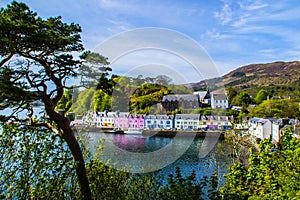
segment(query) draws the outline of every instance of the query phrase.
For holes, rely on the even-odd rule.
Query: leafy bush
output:
[[[79,190],[76,177],[73,159],[71,154],[62,139],[57,135],[48,131],[47,129],[23,126],[15,124],[3,125],[0,134],[0,198],[11,199],[49,199],[65,199],[75,197],[79,195]]]
[[[249,169],[240,163],[236,163],[231,167],[230,171],[226,176],[226,184],[220,191],[223,199],[300,199],[300,193],[300,140],[296,138],[292,137],[292,131],[286,131],[276,147],[270,140],[263,140],[259,145],[259,150],[256,152],[252,151],[249,160]]]

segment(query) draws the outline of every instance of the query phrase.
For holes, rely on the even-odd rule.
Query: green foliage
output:
[[[94,103],[93,99],[95,91],[94,87],[89,89],[86,89],[80,92],[77,98],[72,107],[73,108],[73,112],[77,114],[83,114],[88,112],[89,111],[93,111],[94,107]]]
[[[106,111],[110,111],[111,109],[111,96],[110,96],[102,90],[100,89],[99,89],[95,91],[93,98],[94,104],[93,102],[94,107],[93,111],[99,111],[97,112],[108,110]]]
[[[255,103],[258,104],[262,103],[264,100],[268,100],[267,99],[270,94],[266,91],[267,90],[261,89],[257,94],[254,99]]]
[[[43,128],[28,127],[15,124],[3,125],[0,131],[0,187],[0,198],[3,199],[45,199],[49,198],[54,199],[63,199],[79,197],[79,192],[72,155],[68,149],[65,142],[57,135]]]
[[[250,115],[252,116],[265,118],[270,117],[280,118],[289,117],[291,118],[299,116],[299,106],[298,102],[294,102],[288,99],[279,99],[275,100],[266,100],[264,101],[259,105],[254,108],[250,109]]]
[[[225,164],[231,165],[231,164],[239,162],[246,166],[248,165],[248,161],[250,154],[249,149],[254,148],[255,148],[255,145],[251,136],[249,135],[243,134],[238,130],[232,129],[227,131],[226,131],[224,135],[224,141],[223,139],[221,143],[219,143],[215,149],[215,152],[217,152],[216,156],[219,161]]]
[[[235,105],[244,106],[242,107],[247,107],[252,101],[252,100],[249,94],[245,92],[240,92],[242,93],[239,93],[235,99],[236,100],[232,103]]]
[[[160,199],[203,199],[204,191],[202,191],[202,190],[205,185],[197,182],[195,172],[193,172],[188,176],[184,178],[181,173],[180,169],[176,167],[175,176],[172,174],[169,175],[168,180],[168,184],[165,186],[160,188],[158,194],[159,192]]]
[[[170,90],[164,86],[157,84],[151,84],[147,83],[135,90],[130,99],[130,111],[134,111],[134,112],[146,114],[149,108],[154,105],[161,102],[162,96],[170,93]]]
[[[76,162],[76,172],[81,190],[81,194],[87,199],[91,198],[88,180],[85,171],[85,162],[82,155],[82,152],[72,130],[68,119],[63,115],[56,111],[58,103],[64,96],[65,89],[69,89],[69,80],[78,77],[78,71],[84,71],[85,61],[73,57],[84,50],[80,36],[81,28],[78,24],[70,23],[64,23],[60,17],[51,17],[43,19],[30,9],[26,4],[13,1],[5,8],[1,8],[0,13],[0,84],[1,86],[0,93],[10,95],[0,95],[0,112],[8,108],[13,110],[5,116],[1,116],[0,120],[6,122],[12,119],[16,122],[28,123],[32,123],[32,114],[33,107],[32,102],[38,100],[44,105],[45,115],[45,120],[43,123],[36,121],[35,126],[46,127],[59,133],[66,142],[71,151]],[[55,138],[51,138],[49,133],[45,132],[49,137],[49,141],[55,142]],[[25,185],[26,192],[30,185]],[[64,106],[64,102],[61,102],[60,106]],[[26,114],[19,115],[20,111]],[[30,178],[26,176],[26,181]],[[26,199],[27,197],[19,199]]]
[[[195,172],[193,172],[189,175],[184,177],[179,168],[176,168],[175,176],[172,174],[169,175],[166,183],[162,182],[164,177],[158,176],[154,173],[142,174],[133,174],[117,170],[107,166],[97,159],[92,159],[87,165],[88,176],[91,182],[91,189],[95,199],[109,199],[113,200],[117,199],[124,200],[134,200],[138,199],[142,200],[147,199],[156,199],[167,200],[172,199],[176,200],[189,199],[195,200],[204,199],[204,196],[212,197],[209,199],[219,199],[218,186],[218,180],[216,174],[213,175],[209,178],[205,177],[198,182]]]
[[[271,140],[263,140],[259,145],[259,150],[256,152],[252,151],[249,160],[249,168],[247,168],[240,163],[236,163],[231,167],[230,171],[226,176],[226,184],[220,191],[223,199],[300,199],[300,175],[299,177],[300,170],[300,140],[296,138],[292,137],[292,132],[288,129],[283,135],[277,147],[271,143]]]
[[[1,187],[0,192],[0,197],[7,199],[45,199],[49,198],[54,199],[82,199],[76,177],[74,161],[64,141],[57,135],[46,129],[22,126],[21,125],[3,125],[0,136],[0,183]],[[198,181],[194,171],[189,175],[183,176],[179,168],[176,169],[175,175],[170,174],[167,182],[163,182],[164,177],[158,176],[156,172],[145,174],[132,174],[109,167],[99,159],[102,151],[98,151],[93,157],[85,157],[89,160],[86,167],[93,199],[130,200],[158,199],[167,200],[172,199],[176,200],[187,199],[203,199],[205,195],[213,199],[218,199],[218,179],[215,173],[210,177],[205,177]],[[80,140],[82,145],[87,138]],[[90,156],[87,152],[86,156]]]
[[[66,112],[70,112],[71,111],[72,103],[72,99],[73,101],[72,97],[71,90],[66,90],[65,93],[59,101],[56,108],[57,110],[62,109]]]
[[[236,89],[234,87],[230,86],[226,88],[226,91],[228,99],[228,103],[231,104],[233,100],[237,95],[238,93]]]

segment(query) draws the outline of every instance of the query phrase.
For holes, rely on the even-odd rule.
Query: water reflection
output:
[[[134,169],[138,170],[142,167],[144,171],[148,172],[152,171],[162,165],[164,165],[156,173],[167,175],[175,172],[176,167],[180,167],[183,174],[189,175],[193,171],[195,171],[199,179],[200,178],[206,175],[211,175],[215,169],[217,170],[222,180],[222,174],[225,173],[224,169],[220,168],[220,165],[215,158],[214,151],[211,152],[206,156],[202,158],[200,150],[202,145],[208,145],[203,143],[203,139],[195,139],[188,148],[185,145],[189,142],[190,138],[182,138],[175,140],[171,138],[157,137],[144,137],[140,136],[94,133],[89,133],[91,147],[95,146],[99,140],[105,139],[105,146],[103,150],[102,161],[107,162],[108,160],[112,163],[118,163],[119,166],[128,167],[128,165]],[[160,154],[156,157],[146,157],[147,153],[160,150],[164,148],[168,148],[168,154]],[[180,151],[184,148],[187,148],[184,154],[170,163],[166,163],[169,157],[176,156],[176,152]],[[147,161],[146,166],[143,160],[145,157]],[[129,155],[128,152],[134,153]],[[112,146],[117,147],[117,149],[112,147]]]

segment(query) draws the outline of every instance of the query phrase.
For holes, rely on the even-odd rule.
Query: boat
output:
[[[137,128],[131,128],[127,129],[125,132],[124,130],[124,134],[131,135],[142,135],[143,129]]]

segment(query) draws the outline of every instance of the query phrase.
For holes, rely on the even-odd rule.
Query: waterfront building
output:
[[[103,112],[95,112],[93,116],[93,120],[94,124],[98,127],[108,127],[113,128],[114,126],[114,118],[116,114],[116,112],[111,112],[105,111]]]
[[[85,116],[83,115],[76,115],[74,120],[71,124],[74,126],[84,126],[85,124]]]
[[[145,128],[152,129],[171,129],[173,128],[173,124],[174,116],[172,115],[146,115],[145,118]]]
[[[186,130],[191,129],[189,130],[198,129],[200,114],[176,114],[175,116],[174,125],[176,129],[182,130]]]
[[[129,115],[128,120],[128,128],[141,129],[145,128],[144,127],[145,119],[144,121],[144,116],[142,115]]]
[[[233,116],[227,116],[209,115],[201,115],[199,123],[199,128],[204,129],[215,129],[226,130],[230,129],[233,120]]]
[[[121,129],[127,129],[129,126],[129,119],[130,113],[128,112],[116,112],[116,115],[114,117],[114,128]]]

